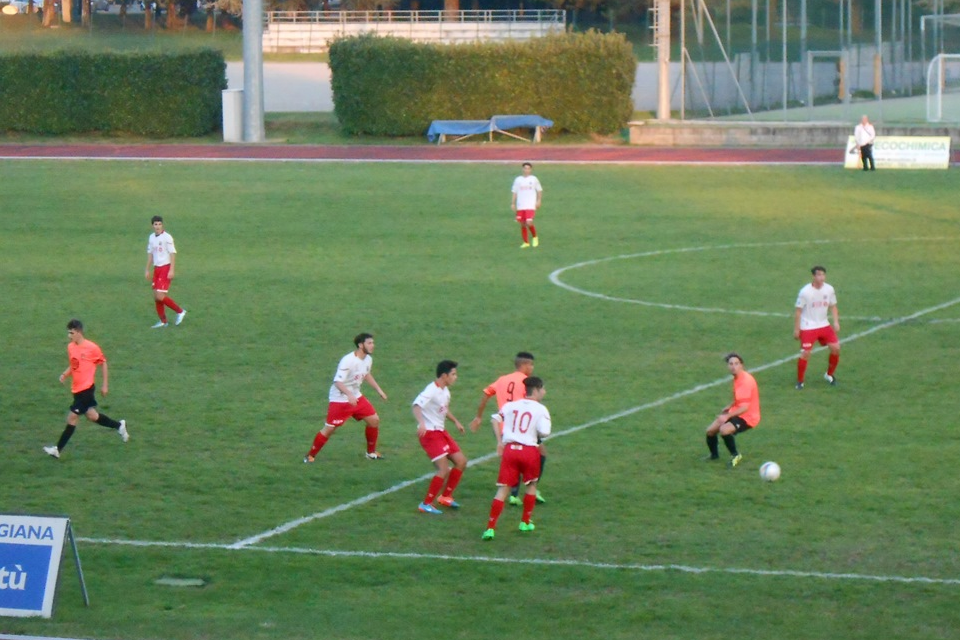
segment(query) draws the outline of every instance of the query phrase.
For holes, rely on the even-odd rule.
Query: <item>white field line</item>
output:
[[[352,508],[401,490],[416,483],[424,482],[435,474],[431,472],[417,478],[401,482],[381,491],[375,492],[311,515],[296,519],[274,528],[233,543],[230,547],[239,549],[262,542],[267,539],[287,532],[300,526]],[[730,383],[729,375],[650,402],[633,407],[601,418],[554,433],[548,439],[566,436],[594,426],[606,423],[666,404],[717,386]],[[847,343],[883,330],[960,303],[960,297],[952,300],[917,312],[908,316],[887,321],[845,338],[840,342]],[[778,360],[750,368],[753,373],[772,368],[795,360],[798,355],[794,353]],[[469,461],[468,466],[480,464],[497,457],[495,451]]]
[[[808,240],[759,243],[748,243],[678,248],[612,256],[585,261],[562,267],[552,272],[549,276],[551,283],[574,293],[610,302],[617,302],[673,310],[707,313],[720,313],[738,315],[783,318],[792,318],[794,313],[771,312],[725,308],[703,307],[655,302],[631,298],[612,296],[573,286],[562,281],[559,277],[565,272],[613,261],[706,251],[804,245],[811,244],[842,244],[872,242],[912,242],[957,241],[957,237],[938,237],[934,238],[908,237],[900,238],[857,240]],[[892,319],[888,317],[868,316],[864,317],[844,315],[844,319],[872,322],[884,322]]]
[[[841,573],[789,570],[710,567],[696,567],[674,564],[651,564],[596,562],[582,560],[543,558],[512,558],[491,556],[418,553],[327,550],[296,547],[238,547],[234,545],[213,543],[157,542],[86,538],[77,538],[79,542],[92,544],[179,548],[231,551],[255,551],[267,553],[282,553],[323,556],[337,558],[437,560],[515,565],[519,564],[548,567],[572,567],[589,569],[648,572],[666,572],[671,571],[694,574],[716,573],[761,576],[817,578],[831,580],[854,580],[891,583],[960,585],[960,579],[849,573]]]

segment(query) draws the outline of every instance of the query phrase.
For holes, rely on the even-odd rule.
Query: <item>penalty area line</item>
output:
[[[430,472],[416,478],[404,481],[387,488],[319,512],[290,521],[267,531],[234,542],[228,546],[235,549],[245,548],[289,531],[300,526],[347,510],[401,490],[415,484],[425,482],[436,474]],[[548,440],[573,434],[592,427],[610,422],[684,398],[714,387],[730,382],[730,377],[726,376],[658,399],[557,432],[546,438]],[[887,321],[860,332],[851,335],[840,341],[842,345],[873,334],[879,331],[905,323],[927,314],[941,310],[960,303],[960,296],[950,301],[921,310],[907,316]],[[783,358],[751,368],[751,372],[758,372],[773,368],[795,360],[798,356],[794,353]],[[468,466],[478,465],[498,457],[495,451],[469,461]]]
[[[334,558],[387,559],[410,560],[436,560],[494,564],[525,565],[544,567],[569,567],[585,569],[648,572],[673,572],[695,574],[717,573],[763,577],[788,577],[909,584],[960,585],[960,578],[935,578],[923,576],[907,576],[825,572],[782,569],[758,569],[727,567],[698,567],[673,563],[655,564],[596,562],[586,560],[543,558],[522,558],[475,555],[461,555],[403,552],[328,550],[298,547],[238,547],[234,545],[214,543],[162,542],[85,538],[77,538],[78,542],[93,544],[234,551],[249,551],[272,554],[293,554],[322,556]]]

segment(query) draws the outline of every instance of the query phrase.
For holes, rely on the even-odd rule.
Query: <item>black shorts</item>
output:
[[[95,385],[81,391],[73,394],[73,402],[69,410],[76,415],[83,415],[91,408],[97,407],[97,402],[95,398]]]
[[[734,425],[736,429],[735,433],[738,434],[753,428],[751,425],[747,424],[743,418],[739,416],[729,418],[727,422]]]

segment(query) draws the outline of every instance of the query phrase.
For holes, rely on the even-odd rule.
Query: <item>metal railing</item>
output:
[[[557,9],[544,10],[468,10],[454,11],[432,10],[403,11],[385,10],[352,11],[265,11],[265,24],[324,23],[372,23],[376,22],[425,23],[454,22],[485,23],[547,23],[565,27],[566,11]]]

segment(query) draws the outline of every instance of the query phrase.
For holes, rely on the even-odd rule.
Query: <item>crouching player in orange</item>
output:
[[[482,535],[483,540],[494,540],[497,522],[504,508],[504,501],[512,486],[516,485],[522,476],[526,486],[523,502],[522,520],[519,526],[521,532],[531,532],[536,528],[531,518],[536,502],[536,488],[540,470],[540,456],[538,440],[551,434],[551,419],[548,409],[540,403],[545,394],[543,380],[532,375],[524,380],[526,398],[506,403],[500,410],[502,431],[498,433],[498,452],[501,456],[501,464],[497,482],[498,490],[492,502],[486,531]]]

